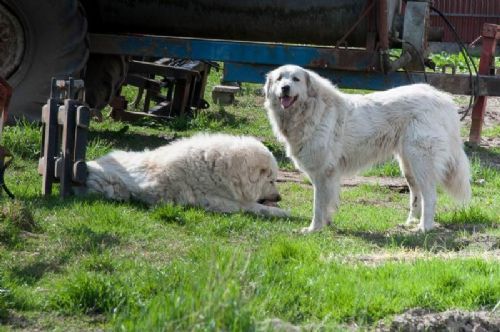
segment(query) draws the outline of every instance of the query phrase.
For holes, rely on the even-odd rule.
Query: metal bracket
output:
[[[90,109],[82,101],[84,81],[75,79],[60,80],[52,78],[51,95],[46,104],[42,109],[42,121],[43,125],[42,136],[42,155],[39,161],[38,172],[43,177],[42,184],[42,195],[47,196],[51,195],[53,183],[60,182],[60,194],[62,198],[72,194],[72,187],[85,185],[87,173],[85,158],[88,130],[90,119]]]

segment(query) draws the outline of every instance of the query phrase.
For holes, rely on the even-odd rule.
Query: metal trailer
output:
[[[492,58],[494,50],[488,42],[483,42],[482,70],[478,76],[443,73],[426,73],[423,68],[433,64],[428,60],[429,42],[440,39],[440,31],[430,25],[431,2],[424,0],[413,1],[391,0],[313,0],[308,2],[296,0],[281,1],[275,0],[236,1],[226,0],[133,0],[123,1],[101,0],[49,0],[40,2],[28,0],[0,0],[0,28],[7,32],[1,42],[4,46],[0,51],[0,76],[6,76],[14,89],[11,111],[14,116],[24,115],[33,120],[39,119],[41,107],[49,94],[50,76],[77,76],[84,69],[87,102],[93,107],[103,107],[116,95],[120,87],[130,76],[129,69],[141,67],[137,59],[156,60],[166,58],[224,62],[224,80],[239,82],[263,82],[266,72],[275,67],[287,63],[293,63],[312,69],[329,78],[340,87],[380,90],[417,82],[426,82],[450,93],[480,96],[473,115],[473,131],[470,140],[478,143],[486,96],[500,96],[500,77],[494,75]],[[488,25],[483,30],[483,39],[495,44],[499,33],[498,26]],[[148,81],[147,74],[142,82],[153,84],[156,89],[162,86]],[[184,98],[197,99],[183,89]]]

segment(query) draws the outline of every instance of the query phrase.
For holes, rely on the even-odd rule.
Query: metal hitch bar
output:
[[[50,196],[53,183],[60,182],[60,194],[63,198],[72,194],[72,188],[85,185],[87,174],[87,168],[85,162],[85,156],[87,143],[88,129],[90,121],[90,108],[83,103],[83,95],[84,81],[71,78],[59,80],[52,77],[51,92],[50,97],[42,109],[42,155],[39,160],[38,171],[43,178],[42,185],[42,196]]]

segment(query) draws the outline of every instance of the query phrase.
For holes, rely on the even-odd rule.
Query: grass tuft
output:
[[[240,252],[232,252],[211,246],[203,258],[196,261],[197,265],[195,272],[189,264],[178,262],[171,265],[166,276],[165,289],[149,301],[144,307],[130,306],[121,312],[115,325],[126,331],[194,330],[229,331],[245,331],[254,330],[254,324],[251,313],[247,304],[248,300],[244,290],[245,279],[248,275],[247,264]]]
[[[172,223],[180,225],[186,225],[186,220],[184,216],[185,208],[181,206],[173,204],[166,204],[156,208],[151,215],[153,219],[154,219],[168,223]]]
[[[41,131],[39,125],[35,123],[31,123],[25,120],[21,120],[14,126],[10,126],[6,127],[3,133],[3,145],[9,148],[10,152],[17,158],[29,159],[33,160],[38,158],[40,154],[41,144],[41,137],[40,133]]]
[[[364,176],[379,176],[394,177],[398,177],[402,176],[398,162],[396,160],[392,160],[387,162],[376,165],[361,174]]]
[[[7,200],[0,209],[0,242],[11,246],[20,242],[22,232],[34,232],[41,229],[33,217],[31,210],[26,204],[19,200]]]
[[[500,220],[498,214],[496,217],[485,212],[481,207],[476,205],[471,205],[473,206],[464,207],[443,213],[439,213],[436,218],[439,223],[450,225],[486,225],[484,226],[500,225]]]
[[[117,278],[111,275],[95,272],[75,271],[75,272],[59,281],[54,287],[50,301],[50,305],[55,308],[67,313],[99,314],[112,313],[120,304],[126,300],[125,288]]]

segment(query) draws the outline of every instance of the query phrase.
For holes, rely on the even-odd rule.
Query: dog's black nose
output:
[[[283,94],[288,94],[290,91],[290,87],[289,85],[285,85],[281,87],[281,88]]]

